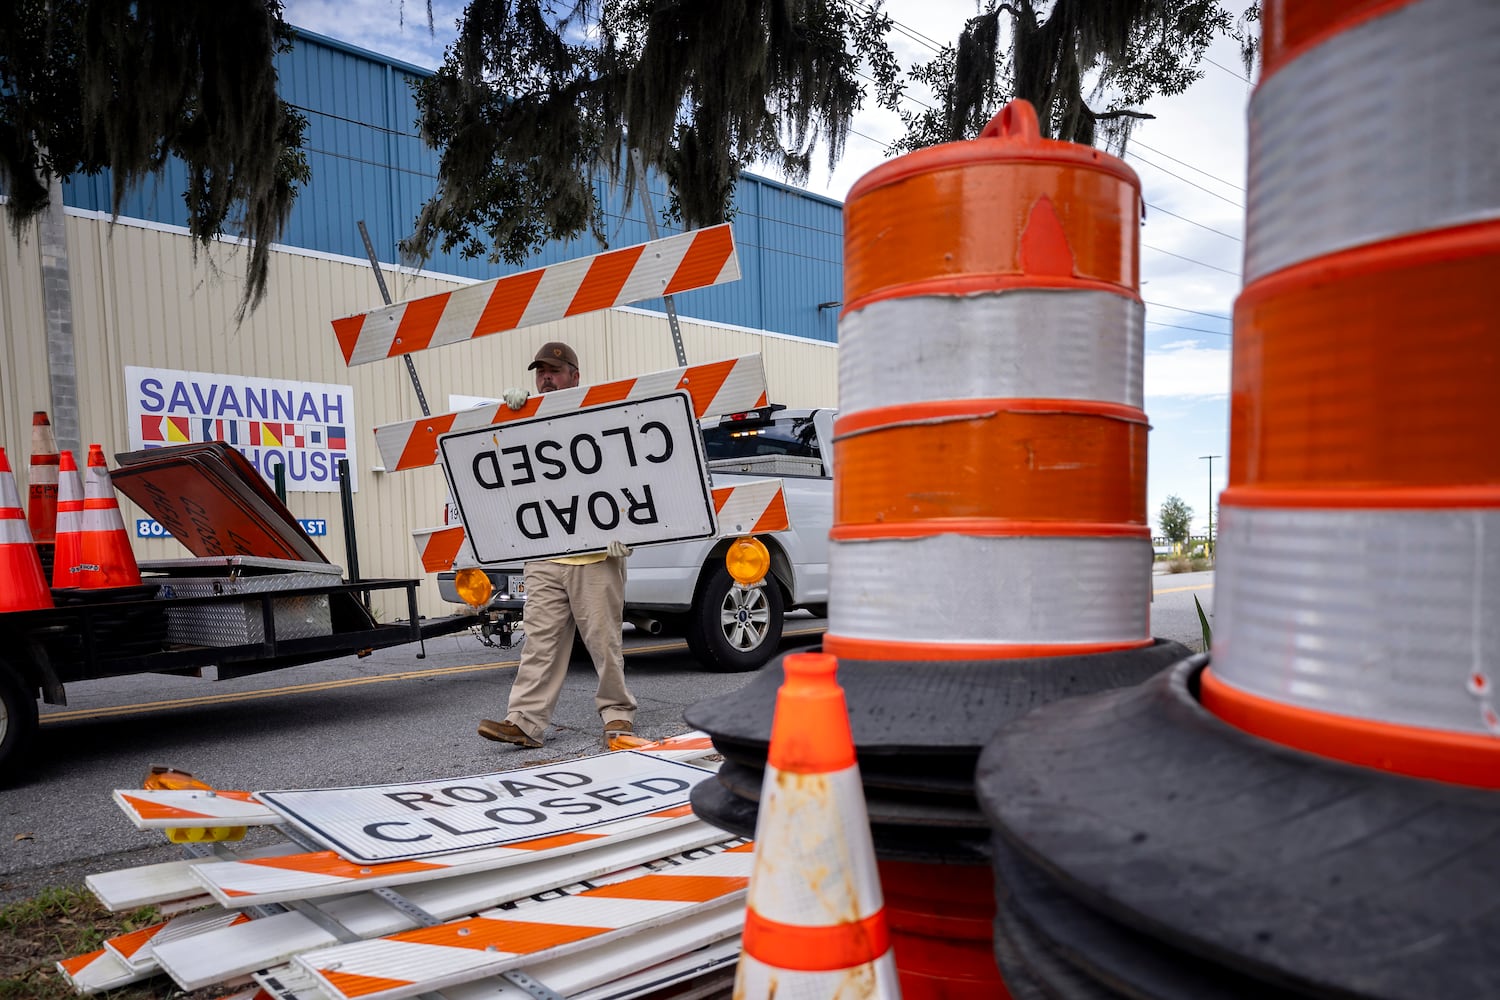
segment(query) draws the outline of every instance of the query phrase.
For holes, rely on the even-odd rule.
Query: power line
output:
[[[1195,221],[1166,209],[1153,203],[1146,202],[1148,208],[1176,218],[1180,220],[1238,242],[1242,242],[1242,238]]]
[[[1232,333],[1201,328],[1165,323],[1157,321],[1147,320],[1145,324],[1179,330],[1188,331],[1220,336],[1224,337],[1228,339],[1232,339]]]
[[[1210,64],[1237,78],[1248,84],[1251,82],[1248,78],[1237,71],[1223,65],[1210,58],[1205,55],[1202,59]]]
[[[1142,247],[1188,262],[1219,271],[1237,278],[1242,276],[1239,271],[1233,271],[1167,250],[1147,244],[1143,242]]]
[[[1143,300],[1145,305],[1168,309],[1227,321],[1231,318],[1227,315],[1185,308],[1147,300]]]
[[[1244,209],[1243,205],[1169,170],[1158,165],[1147,159],[1141,158],[1138,153],[1127,150],[1127,155],[1162,172],[1209,194],[1237,208]]]
[[[1240,191],[1245,191],[1243,187],[1187,162],[1160,151],[1137,139],[1132,139],[1134,145],[1139,146],[1212,179]]]

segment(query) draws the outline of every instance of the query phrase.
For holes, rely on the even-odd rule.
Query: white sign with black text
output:
[[[688,393],[680,391],[658,397],[598,405],[550,417],[517,421],[444,435],[438,441],[442,465],[478,562],[491,565],[601,551],[616,540],[632,545],[715,537],[717,526],[700,433]]]
[[[576,831],[686,805],[691,788],[712,773],[696,766],[633,751],[617,751],[590,757],[481,775],[372,786],[257,792],[255,797],[347,860],[358,863],[384,863],[498,846]]]

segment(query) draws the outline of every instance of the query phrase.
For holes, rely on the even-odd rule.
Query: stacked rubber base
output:
[[[876,856],[880,864],[904,994],[909,998],[1004,996],[996,980],[989,926],[992,917],[990,827],[976,797],[975,770],[981,751],[1003,725],[1054,701],[1140,684],[1189,654],[1179,643],[1159,641],[1144,649],[1088,655],[993,661],[898,662],[839,660],[837,680],[844,689]],[[734,696],[703,701],[687,709],[688,723],[710,734],[725,759],[716,777],[698,784],[691,795],[695,814],[726,830],[748,836],[754,833],[776,697],[784,675],[780,660],[769,664]]]
[[[1050,706],[1004,728],[981,757],[975,785],[991,823],[997,899],[996,950],[1007,985],[1015,996],[1208,998],[1271,996],[1403,998],[1497,995],[1500,985],[1492,944],[1500,936],[1499,797],[1495,792],[1417,780],[1338,763],[1259,740],[1221,722],[1198,705],[1196,683],[1207,656],[1194,656],[1138,687]]]

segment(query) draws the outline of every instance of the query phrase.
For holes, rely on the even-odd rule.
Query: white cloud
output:
[[[1208,346],[1197,340],[1179,340],[1146,352],[1144,370],[1145,396],[1157,397],[1225,398],[1229,393],[1230,353],[1228,347]]]

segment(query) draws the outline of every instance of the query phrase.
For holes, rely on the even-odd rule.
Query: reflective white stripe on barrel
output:
[[[1492,97],[1500,91],[1500,3],[1465,0],[1424,0],[1359,23],[1299,55],[1261,84],[1251,99],[1245,277],[1246,283],[1287,266],[1340,250],[1406,234],[1500,217],[1500,107]],[[1483,97],[1472,100],[1451,99],[1455,87]],[[1462,67],[1462,83],[1456,81],[1455,68]]]
[[[1230,506],[1222,506],[1212,670],[1223,683],[1277,702],[1366,720],[1476,734],[1493,732],[1483,718],[1500,666],[1500,510],[1340,510]]]
[[[1048,289],[1016,289],[965,296],[926,296],[879,300],[840,318],[839,392],[841,412],[845,415],[878,406],[961,398],[1027,398],[1080,399],[1118,403],[1139,408],[1142,404],[1142,346],[1143,306],[1139,301],[1109,292]]]
[[[837,637],[942,645],[950,643],[1013,644],[1124,643],[1148,641],[1152,548],[1146,537],[951,535],[833,542],[830,553],[830,572],[840,585],[830,593],[829,617]]]

